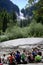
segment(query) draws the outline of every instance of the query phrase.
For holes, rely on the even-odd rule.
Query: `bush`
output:
[[[25,27],[21,28],[17,26],[13,26],[8,28],[5,33],[5,34],[0,36],[0,41],[4,41],[14,39],[21,38],[34,37],[43,37],[43,25],[40,23],[33,22],[27,27]]]
[[[28,37],[28,34],[26,29],[28,28],[22,28],[15,26],[13,26],[11,30],[11,28],[7,29],[6,33],[4,34],[7,35],[9,39],[15,39],[20,38],[24,38]]]
[[[28,31],[28,35],[35,37],[43,37],[43,25],[40,23],[32,22],[29,27]]]
[[[9,40],[9,39],[6,35],[2,35],[1,37],[0,35],[0,42]]]

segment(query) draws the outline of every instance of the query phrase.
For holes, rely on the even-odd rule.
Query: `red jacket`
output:
[[[14,57],[13,56],[9,56],[8,58],[10,63],[13,63]]]

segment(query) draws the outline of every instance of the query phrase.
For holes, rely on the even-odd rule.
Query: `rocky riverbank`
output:
[[[4,53],[8,53],[10,51],[17,50],[15,49],[20,49],[21,52],[21,49],[31,49],[31,48],[39,45],[41,48],[43,53],[43,38],[21,38],[21,39],[9,40],[11,41],[0,42],[0,54],[1,56],[2,52]]]

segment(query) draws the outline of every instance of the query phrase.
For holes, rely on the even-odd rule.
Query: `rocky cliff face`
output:
[[[21,11],[24,15],[25,16],[32,16],[33,15],[33,11],[37,9],[35,6],[30,6],[32,7],[27,7],[26,9],[22,9]]]
[[[4,9],[8,11],[6,12],[10,12],[14,11],[19,14],[19,10],[18,6],[14,4],[9,0],[0,0],[0,10]]]

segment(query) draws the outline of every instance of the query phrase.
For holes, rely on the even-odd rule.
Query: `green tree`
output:
[[[6,29],[7,28],[7,24],[9,21],[9,13],[8,15],[7,11],[4,10],[0,12],[0,18],[1,28],[4,33]]]
[[[33,12],[34,14],[34,16],[38,23],[39,23],[39,22],[43,24],[43,0],[41,0],[36,4],[37,10]]]
[[[38,0],[28,0],[29,5],[32,5],[36,3],[36,1],[40,1]]]
[[[17,18],[16,13],[13,11],[11,15],[12,15],[12,17],[13,23],[17,23],[17,19],[16,21]]]
[[[28,0],[28,2],[32,5],[33,2],[35,7],[36,6],[37,9],[33,11],[34,17],[38,23],[39,23],[39,22],[43,24],[43,0]],[[35,1],[38,1],[36,4]]]

